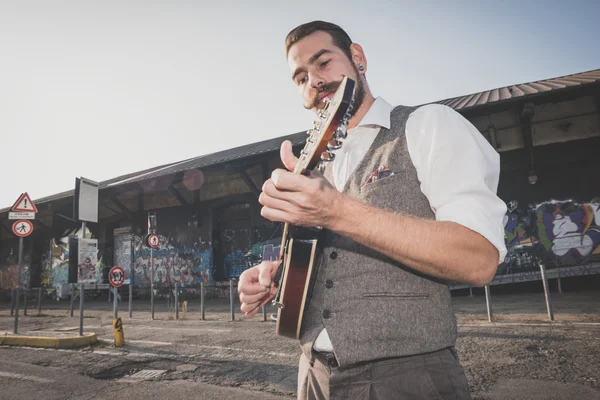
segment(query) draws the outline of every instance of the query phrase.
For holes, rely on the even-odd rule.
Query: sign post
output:
[[[160,243],[159,235],[156,235],[156,216],[155,212],[148,212],[148,230],[147,243],[150,248],[151,279],[151,320],[154,320],[154,281],[155,273],[153,259],[153,249],[159,247]]]
[[[82,240],[77,248],[80,250],[89,251],[89,246],[86,241],[86,222],[98,223],[98,194],[99,184],[86,178],[76,178],[75,185],[73,211],[73,220],[78,220],[82,222]],[[78,258],[77,267],[77,279],[80,285],[79,290],[80,301],[79,308],[79,318],[80,322],[79,333],[81,337],[83,334],[83,319],[85,280],[88,279],[85,272],[89,271],[89,262],[86,268],[80,265],[79,258],[79,254],[74,255]],[[70,309],[72,314],[73,308]]]
[[[18,264],[17,271],[17,283],[15,303],[16,313],[15,311],[14,334],[18,334],[19,304],[21,290],[22,268],[23,256],[24,238],[30,235],[33,230],[33,224],[27,219],[34,219],[38,210],[33,202],[27,192],[21,194],[21,195],[11,208],[9,215],[9,219],[17,219],[12,228],[13,233],[19,237]]]
[[[113,327],[115,339],[115,346],[118,347],[122,346],[124,343],[124,336],[121,318],[117,318],[117,288],[123,285],[125,281],[125,273],[123,269],[118,266],[114,266],[109,273],[109,281],[112,286],[113,284],[114,292]]]
[[[112,286],[114,290],[113,297],[114,302],[113,313],[113,318],[116,319],[117,317],[117,295],[118,297],[117,288],[119,287],[124,283],[125,279],[125,274],[122,268],[118,266],[114,266],[109,272],[109,281]]]
[[[23,237],[20,237],[19,240],[18,263],[18,271],[17,275],[18,283],[17,281],[16,299],[16,303],[15,307],[16,309],[15,313],[14,334],[18,333],[19,306],[19,302],[21,291],[21,271],[22,267],[23,245]]]

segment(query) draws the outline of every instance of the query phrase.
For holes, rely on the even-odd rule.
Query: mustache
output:
[[[319,103],[319,95],[324,92],[328,92],[331,93],[336,92],[340,85],[341,85],[341,81],[333,81],[319,87],[311,98],[308,104],[308,109],[312,109],[317,107]]]

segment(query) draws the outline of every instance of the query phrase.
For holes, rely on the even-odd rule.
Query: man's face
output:
[[[290,49],[287,58],[293,81],[300,93],[305,108],[316,111],[324,106],[323,99],[326,97],[331,99],[345,76],[355,80],[357,84],[354,109],[357,110],[364,96],[364,92],[357,68],[340,48],[334,45],[331,37],[327,32],[317,31],[295,43]]]

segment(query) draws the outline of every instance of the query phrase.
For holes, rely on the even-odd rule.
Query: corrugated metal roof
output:
[[[173,164],[165,168],[158,169],[147,173],[143,173],[123,179],[115,179],[109,186],[114,186],[127,183],[136,182],[161,176],[189,170],[201,168],[224,163],[235,160],[277,151],[279,151],[281,143],[285,140],[290,140],[294,146],[304,144],[307,136],[305,132],[302,132],[250,144],[202,156]]]
[[[184,171],[211,166],[249,157],[278,151],[282,141],[289,140],[295,145],[303,145],[306,139],[305,131],[246,145],[161,166],[117,177],[100,183],[100,189],[149,179]],[[600,82],[600,69],[549,79],[503,87],[439,101],[433,103],[446,105],[458,111],[462,111],[470,108],[487,105],[526,96],[565,89],[578,86]],[[47,202],[69,197],[73,195],[73,190],[34,200],[35,204],[42,204]],[[0,213],[7,212],[10,208],[0,209]]]
[[[99,182],[99,188],[102,189],[107,187],[111,184],[116,181],[125,179],[137,176],[141,174],[153,171],[167,167],[173,164],[168,164],[160,166],[151,168],[133,173],[131,173],[107,180],[105,181]],[[69,190],[52,195],[40,198],[34,199],[33,200],[36,206],[42,204],[53,201],[73,196],[75,190]],[[10,206],[6,208],[0,209],[0,213],[8,212],[10,210]]]
[[[458,111],[499,102],[516,98],[559,90],[592,83],[600,83],[600,69],[589,71],[560,77],[532,82],[512,85],[507,87],[497,88],[468,95],[437,101],[432,103],[446,105]]]

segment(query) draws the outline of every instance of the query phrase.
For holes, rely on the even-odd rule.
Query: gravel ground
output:
[[[88,349],[64,351],[0,347],[0,383],[4,384],[3,372],[9,375],[11,362],[18,360],[20,369],[32,368],[57,374],[68,371],[74,379],[91,379],[100,385],[113,384],[123,388],[124,392],[138,390],[155,391],[160,384],[169,385],[170,390],[190,390],[190,384],[238,391],[246,396],[266,395],[275,398],[293,398],[296,392],[297,362],[300,353],[297,342],[274,336],[274,322],[262,322],[262,314],[246,320],[237,313],[235,322],[230,321],[228,301],[209,301],[205,322],[200,320],[197,305],[189,304],[189,312],[176,321],[166,305],[158,304],[155,321],[151,321],[147,305],[137,303],[132,320],[121,308],[127,345],[119,349],[112,345],[111,307],[105,302],[92,302],[86,306],[84,325],[86,331],[96,331],[102,342]],[[459,326],[458,353],[469,380],[474,399],[548,399],[557,398],[600,399],[600,292],[555,295],[553,299],[556,323],[549,323],[543,296],[539,293],[512,296],[498,295],[493,296],[494,323],[488,323],[484,297],[456,296],[454,300]],[[36,310],[20,318],[21,332],[61,331],[78,328],[79,319],[76,310],[73,319],[67,315],[68,302],[44,306],[42,316],[35,316]],[[133,384],[127,380],[132,374],[145,369],[165,370],[163,374],[154,379]],[[10,317],[10,309],[0,308],[0,330],[12,330],[14,319]],[[30,395],[35,386],[24,380],[22,388],[13,381],[16,391]]]

